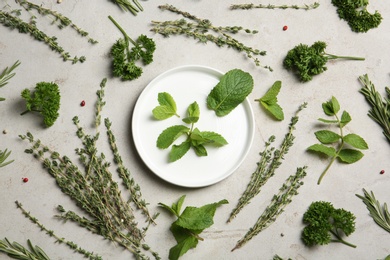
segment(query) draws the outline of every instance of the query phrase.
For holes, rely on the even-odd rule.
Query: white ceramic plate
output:
[[[138,98],[134,109],[132,121],[132,129],[133,137],[137,151],[144,162],[156,175],[168,182],[185,187],[201,187],[214,184],[228,177],[240,166],[250,149],[254,135],[254,118],[250,103],[247,99],[230,113],[223,117],[216,116],[214,111],[207,108],[206,99],[211,90],[219,81],[223,73],[212,68],[201,66],[182,66],[164,72],[149,83]],[[187,107],[196,100],[201,110],[199,121],[194,125],[202,131],[213,131],[219,133],[227,140],[228,144],[222,147],[216,147],[206,146],[208,156],[198,157],[192,148],[180,159],[174,162],[168,162],[168,155],[171,147],[165,150],[157,148],[156,141],[160,133],[169,126],[184,124],[181,119],[186,116]],[[167,92],[172,95],[177,105],[177,112],[181,118],[174,116],[164,120],[155,120],[152,115],[152,109],[158,105],[157,97],[159,92]],[[185,139],[184,135],[182,139],[175,140],[174,144],[179,144]]]

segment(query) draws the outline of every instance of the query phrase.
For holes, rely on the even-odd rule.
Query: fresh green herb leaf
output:
[[[358,150],[343,147],[346,144],[358,149],[368,149],[368,145],[363,138],[355,134],[350,134],[344,135],[343,128],[347,123],[351,121],[351,117],[347,111],[343,111],[341,118],[337,114],[340,110],[340,105],[337,99],[333,95],[330,100],[322,104],[323,111],[326,115],[336,117],[332,121],[323,119],[319,119],[320,122],[336,124],[339,129],[339,135],[328,130],[317,131],[315,134],[317,138],[322,144],[315,144],[307,148],[307,150],[321,153],[331,157],[331,159],[328,165],[319,177],[318,184],[320,184],[322,179],[337,157],[342,162],[351,164],[358,161],[363,157],[363,153]],[[333,146],[329,147],[323,144],[333,144],[337,142],[337,146],[336,150]]]
[[[169,256],[169,260],[175,260],[185,254],[188,250],[196,247],[199,240],[204,241],[199,235],[205,229],[209,227],[214,223],[213,218],[218,207],[224,204],[228,204],[228,200],[222,200],[215,203],[205,205],[199,208],[197,207],[186,207],[181,214],[178,210],[173,208],[169,209],[167,208],[166,204],[160,203],[158,204],[166,209],[177,217],[177,220],[172,223],[170,229],[177,243],[178,244],[170,249]],[[174,203],[173,205],[178,205],[180,201],[180,209],[184,199],[183,195],[176,204]]]
[[[159,136],[157,140],[157,147],[161,149],[166,149],[173,144],[174,141],[178,139],[181,135],[186,134],[190,129],[187,127],[183,125],[176,125],[169,127],[162,132]]]
[[[5,166],[13,162],[14,160],[7,161],[7,162],[5,161],[9,156],[11,153],[11,151],[8,151],[6,148],[4,151],[0,150],[0,168]]]
[[[207,156],[208,154],[206,149],[203,144],[194,143],[197,141],[193,141],[192,144],[192,146],[195,152],[198,156]]]
[[[254,83],[251,75],[250,74],[239,69],[233,69],[228,72],[222,76],[218,84],[212,89],[207,98],[207,104],[208,108],[214,110],[217,116],[224,116],[228,114],[241,103],[243,102],[248,95],[252,92]]]
[[[0,88],[6,85],[10,79],[14,76],[15,76],[15,73],[12,73],[13,70],[21,64],[19,60],[15,62],[10,68],[6,67],[0,75]],[[1,97],[0,96],[0,101],[4,101],[6,99]]]
[[[184,202],[186,195],[182,195],[184,196],[181,196],[177,202],[178,203],[172,203],[172,205],[171,207],[165,204],[161,203],[157,204],[160,206],[166,209],[178,217],[180,217],[179,216],[181,212],[181,208]]]
[[[193,102],[195,103],[190,104],[187,110],[187,114],[188,116],[181,120],[186,123],[189,124],[197,123],[199,119],[200,115],[200,111],[199,106],[197,102]]]
[[[224,137],[217,133],[209,131],[199,131],[196,127],[191,134],[191,139],[197,141],[198,144],[212,144],[216,146],[222,146],[228,144],[228,143]]]
[[[189,150],[191,148],[191,144],[190,140],[185,140],[187,141],[183,141],[181,144],[177,145],[173,145],[169,154],[169,161],[172,162],[176,161],[183,157]]]
[[[169,93],[165,92],[160,92],[162,93],[158,93],[158,100],[159,106],[155,107],[152,111],[152,113],[155,119],[159,120],[163,120],[171,117],[175,114],[177,117],[181,117],[176,113],[177,110],[176,103],[172,96]]]
[[[281,81],[276,81],[271,87],[265,94],[262,98],[254,100],[259,101],[262,106],[273,115],[276,119],[280,121],[284,119],[284,115],[283,110],[277,102],[278,101],[277,96],[280,91],[281,87]]]

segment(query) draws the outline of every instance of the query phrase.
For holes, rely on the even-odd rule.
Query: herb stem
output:
[[[261,9],[299,9],[308,10],[317,8],[320,4],[317,2],[314,3],[309,5],[306,4],[302,6],[294,5],[283,5],[261,4],[257,4],[257,5],[252,3],[250,4],[234,4],[230,6],[231,11],[232,10],[236,10],[240,9],[243,10],[256,9],[254,8]]]
[[[355,60],[360,60],[364,61],[365,59],[364,57],[360,57],[346,56],[339,56],[331,54],[329,54],[325,53],[325,54],[329,60],[336,59],[340,59]]]

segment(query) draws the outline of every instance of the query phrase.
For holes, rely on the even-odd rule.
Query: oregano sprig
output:
[[[328,165],[319,177],[317,184],[320,184],[323,178],[335,160],[338,159],[342,162],[350,164],[356,162],[361,159],[364,155],[360,150],[368,149],[368,146],[365,140],[357,134],[350,133],[345,135],[343,129],[352,119],[349,113],[345,111],[342,112],[341,117],[338,114],[340,110],[340,105],[338,101],[334,96],[328,101],[323,103],[322,106],[324,113],[328,116],[336,118],[333,120],[319,118],[318,120],[323,123],[330,125],[336,125],[339,129],[339,133],[336,133],[330,130],[320,130],[315,132],[315,136],[320,142],[320,144],[314,144],[307,148],[310,152],[311,151],[323,154],[331,158],[331,159]],[[345,146],[347,143],[351,148]],[[332,147],[336,144],[336,148]]]

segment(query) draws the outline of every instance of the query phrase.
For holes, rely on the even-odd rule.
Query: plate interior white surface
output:
[[[202,187],[217,183],[229,176],[241,165],[251,147],[254,134],[254,118],[250,103],[247,99],[230,113],[223,117],[216,116],[214,111],[207,108],[206,99],[211,90],[219,81],[223,73],[209,67],[197,66],[184,66],[169,70],[158,76],[147,85],[137,100],[133,113],[132,124],[133,137],[137,151],[144,162],[155,174],[167,182],[186,187]],[[186,114],[188,106],[196,100],[200,108],[200,120],[194,125],[201,131],[212,131],[220,133],[229,143],[222,147],[205,146],[209,156],[201,157],[197,156],[192,148],[180,159],[174,162],[168,162],[168,155],[171,147],[164,149],[157,148],[156,141],[160,133],[165,129],[170,126],[183,124],[189,126],[182,121]],[[153,118],[152,109],[158,105],[157,97],[159,92],[167,92],[172,95],[177,105],[177,112],[181,118],[174,116],[164,120],[157,120]],[[186,139],[184,135],[173,143],[179,144]]]

